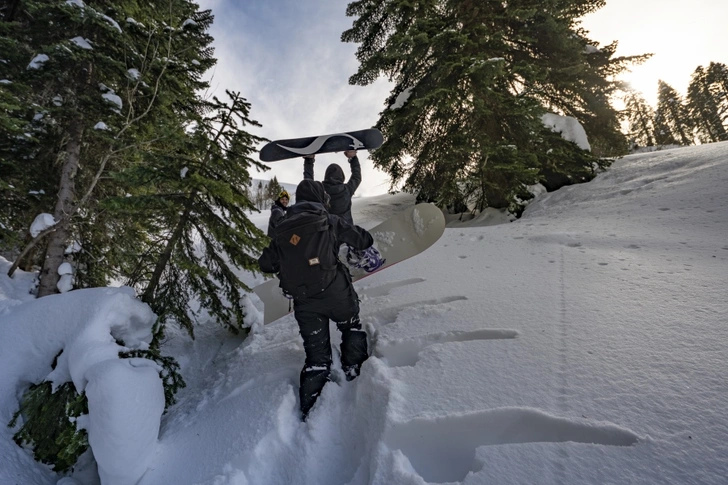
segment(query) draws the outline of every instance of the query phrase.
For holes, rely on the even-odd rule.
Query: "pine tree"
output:
[[[602,1],[550,2],[527,0],[512,2],[474,2],[470,0],[358,0],[348,5],[347,14],[355,18],[352,28],[342,34],[342,41],[360,43],[357,54],[361,67],[350,79],[351,84],[367,85],[385,74],[395,85],[376,126],[385,134],[385,144],[371,155],[376,165],[391,175],[393,187],[403,182],[404,189],[417,193],[420,199],[439,201],[442,206],[516,207],[525,186],[538,181],[542,167],[534,147],[536,138],[553,139],[541,123],[541,116],[547,109],[579,119],[605,150],[624,151],[627,142],[619,132],[618,116],[607,100],[617,87],[609,78],[641,58],[612,58],[615,44],[598,50],[576,23],[577,18],[602,6]],[[592,171],[593,156],[582,151],[580,166]],[[557,164],[556,169],[564,171],[570,170]]]
[[[9,2],[0,6],[0,50],[3,60],[0,64],[0,201],[0,248],[11,258],[17,255],[24,245],[30,242],[31,238],[28,232],[29,225],[37,214],[44,212],[55,189],[54,162],[50,154],[55,143],[43,128],[43,119],[46,114],[40,107],[27,102],[31,88],[22,80],[34,55],[24,36],[17,35],[18,32],[26,32],[29,27],[24,15],[21,2]],[[19,263],[23,269],[30,270],[35,254],[30,254]],[[43,138],[44,143],[40,142],[39,136]]]
[[[727,64],[711,62],[707,69],[708,77],[711,87],[711,91],[719,106],[718,112],[721,122],[725,128],[728,123],[728,68]]]
[[[661,79],[658,83],[658,101],[655,113],[655,123],[656,140],[659,145],[668,145],[672,144],[689,145],[693,143],[691,131],[689,123],[689,115],[681,97],[676,90]]]
[[[653,123],[655,118],[654,110],[649,106],[641,94],[634,91],[628,91],[625,97],[625,108],[624,113],[628,123],[628,135],[634,144],[642,147],[655,145],[655,128]]]
[[[163,324],[174,319],[193,335],[194,315],[200,310],[190,305],[197,300],[202,308],[235,333],[244,326],[244,310],[241,305],[242,293],[250,290],[238,277],[239,271],[257,271],[257,261],[252,255],[260,252],[265,244],[264,234],[248,219],[246,212],[256,208],[244,189],[250,182],[249,168],[265,168],[250,157],[261,139],[242,130],[246,125],[259,126],[249,115],[251,105],[237,93],[227,92],[230,99],[227,103],[214,98],[209,104],[206,115],[197,117],[193,126],[179,127],[180,133],[142,163],[117,175],[133,193],[131,197],[119,197],[114,202],[114,213],[138,216],[142,213],[147,224],[141,232],[149,235],[137,254],[139,264],[129,276],[129,283],[143,288],[142,300],[151,305]]]
[[[56,268],[63,260],[66,246],[73,241],[83,240],[86,245],[75,257],[78,268],[89,268],[93,261],[103,260],[109,264],[97,265],[93,273],[79,272],[76,279],[83,287],[106,283],[122,263],[126,249],[119,242],[130,239],[123,223],[135,224],[133,216],[124,221],[101,216],[98,204],[106,197],[116,196],[121,189],[114,178],[106,176],[140,160],[153,144],[161,145],[165,137],[179,136],[179,125],[205,107],[197,99],[197,91],[207,86],[200,76],[215,63],[209,45],[213,40],[206,32],[212,20],[209,11],[198,11],[197,4],[184,0],[171,0],[162,8],[154,4],[139,5],[133,1],[120,1],[105,5],[101,11],[80,2],[23,2],[25,21],[15,23],[14,38],[24,39],[24,46],[49,58],[35,69],[23,69],[18,78],[28,93],[25,103],[42,110],[45,134],[39,145],[49,147],[47,157],[35,157],[34,163],[63,160],[58,177],[50,177],[58,195],[55,212],[48,206],[44,212],[54,212],[58,224],[48,232],[46,241],[39,238],[26,245],[26,249],[40,241],[47,244],[39,296],[55,292]],[[69,30],[81,34],[71,41],[66,39]],[[43,35],[31,38],[23,33],[43,31]],[[78,72],[90,73],[79,81]],[[33,173],[39,165],[24,170]]]
[[[131,29],[123,30],[113,17],[119,17],[119,10],[109,5],[107,15],[81,3],[28,1],[15,3],[12,18],[6,16],[3,26],[4,41],[15,43],[30,54],[22,66],[13,66],[14,82],[22,93],[19,100],[24,109],[19,113],[18,120],[27,122],[29,115],[38,120],[37,145],[48,147],[44,154],[37,149],[23,170],[26,174],[35,173],[47,166],[56,165],[60,169],[44,172],[52,188],[45,202],[45,211],[53,213],[57,223],[47,234],[39,296],[56,292],[57,268],[63,260],[66,247],[73,230],[73,218],[80,215],[83,206],[89,202],[95,186],[109,161],[113,148],[126,140],[115,140],[103,127],[116,131],[125,123],[122,111],[125,101],[115,93],[128,84],[128,73],[124,62],[125,56],[131,63],[138,59]],[[10,149],[1,160],[6,163],[17,157]],[[137,100],[135,96],[127,96],[126,107],[131,108]],[[80,34],[69,40],[68,31]]]
[[[728,114],[725,89],[728,88],[728,82],[721,83],[721,76],[726,67],[712,62],[707,69],[700,66],[694,71],[688,88],[687,107],[691,122],[699,140],[703,143],[722,141],[728,139],[728,133],[724,124],[725,118]],[[728,75],[724,75],[724,79],[728,80]]]
[[[275,175],[269,182],[267,188],[267,197],[266,204],[275,202],[278,198],[278,196],[283,189],[283,188],[278,181]]]
[[[267,184],[263,184],[263,182],[259,180],[255,193],[254,203],[258,210],[264,209],[265,202],[266,198],[266,192]]]

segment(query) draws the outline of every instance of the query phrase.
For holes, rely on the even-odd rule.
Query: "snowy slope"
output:
[[[728,305],[725,293],[728,282],[728,143],[627,156],[593,181],[540,196],[516,223],[492,225],[493,219],[483,218],[447,229],[441,240],[427,252],[359,282],[357,289],[362,300],[362,320],[370,333],[372,357],[364,364],[361,377],[350,383],[328,384],[306,424],[297,415],[297,380],[304,357],[293,316],[256,328],[246,341],[230,337],[213,324],[201,330],[193,343],[181,334],[171,336],[165,349],[179,357],[188,385],[162,420],[158,445],[140,485],[416,484],[435,483],[480,484],[724,484],[728,475],[728,437],[725,376],[728,371]],[[355,200],[355,219],[367,228],[413,201],[407,195]],[[27,466],[18,483],[47,484],[49,475]],[[10,302],[16,291],[8,281],[0,279],[0,290]],[[11,321],[13,305],[0,306],[0,338],[4,316]],[[78,483],[93,484],[88,468],[77,473]],[[13,456],[0,456],[0,477],[5,463],[23,452],[12,450]],[[257,216],[260,226],[267,222],[265,212]],[[12,448],[0,442],[0,453]]]

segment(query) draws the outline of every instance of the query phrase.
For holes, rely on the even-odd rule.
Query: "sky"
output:
[[[370,86],[350,86],[347,79],[357,71],[356,44],[345,44],[340,41],[341,33],[351,27],[353,19],[345,16],[347,0],[199,0],[201,7],[212,9],[216,19],[212,29],[218,61],[211,89],[218,95],[224,95],[225,88],[240,91],[252,104],[252,116],[263,124],[263,128],[252,132],[270,139],[281,139],[342,132],[372,127],[376,122],[391,88],[384,78]],[[692,72],[699,65],[714,61],[728,63],[725,47],[728,43],[728,31],[723,24],[728,14],[728,3],[723,0],[608,0],[605,7],[584,19],[584,25],[591,33],[591,37],[602,45],[619,40],[618,55],[655,54],[652,58],[623,78],[655,105],[658,79],[663,79],[684,94]],[[387,192],[390,180],[384,173],[374,168],[365,151],[360,153],[364,178],[357,195],[373,195]],[[255,177],[268,179],[275,175],[282,182],[297,183],[302,177],[302,162],[295,159],[268,165],[273,169]],[[328,163],[339,163],[349,176],[348,166],[342,154],[318,155],[317,178],[321,179]]]
[[[582,25],[591,32],[591,37],[604,45],[614,40],[620,41],[617,55],[633,55],[653,52],[653,57],[642,65],[634,66],[631,72],[623,77],[635,90],[642,92],[649,104],[656,105],[658,80],[662,79],[684,95],[687,90],[691,75],[698,66],[706,66],[712,61],[728,64],[728,55],[724,47],[728,42],[728,32],[724,26],[724,21],[728,16],[728,2],[721,0],[692,0],[688,2],[681,0],[606,0],[606,6],[585,18]]]
[[[472,219],[451,217],[442,237],[425,252],[355,283],[371,354],[355,381],[345,382],[335,357],[334,381],[327,384],[305,423],[298,418],[297,383],[305,354],[292,314],[263,326],[260,301],[252,294],[246,301],[252,331],[247,339],[231,336],[215,321],[196,328],[196,341],[171,327],[161,353],[176,356],[188,386],[177,393],[178,402],[161,415],[161,383],[150,361],[118,359],[119,341],[131,348],[145,348],[155,316],[128,288],[89,288],[35,300],[30,292],[35,274],[19,271],[12,280],[5,275],[11,263],[0,257],[0,422],[8,422],[28,384],[47,379],[59,384],[68,380],[90,397],[89,415],[78,418],[92,436],[93,455],[85,454],[71,476],[60,477],[11,440],[12,430],[0,425],[0,483],[31,485],[348,485],[502,484],[583,485],[640,483],[722,485],[728,475],[728,409],[725,404],[728,262],[728,142],[626,156],[590,182],[538,195],[515,223],[492,209]],[[354,200],[353,219],[368,229],[415,202],[408,194],[362,197]],[[258,227],[266,227],[268,212],[252,215]],[[241,275],[250,286],[262,282],[262,276]],[[338,333],[332,325],[333,344],[338,346]],[[62,348],[55,371],[50,364]]]

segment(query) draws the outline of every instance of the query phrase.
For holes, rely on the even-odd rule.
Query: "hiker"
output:
[[[323,182],[324,189],[331,199],[329,213],[340,216],[350,224],[354,224],[351,211],[353,195],[360,184],[362,180],[360,163],[358,159],[356,150],[348,150],[343,152],[350,164],[351,174],[349,181],[345,183],[345,175],[341,166],[335,163],[330,164],[326,169]],[[373,245],[365,251],[359,251],[348,245],[345,258],[350,268],[361,268],[368,272],[374,271],[382,266],[385,261]],[[315,154],[304,156],[304,180],[314,180],[314,170]]]
[[[288,192],[286,190],[282,190],[279,194],[272,207],[267,232],[268,237],[273,238],[275,229],[279,222],[284,218],[290,199]]]
[[[362,180],[360,163],[358,159],[356,150],[348,150],[343,153],[347,157],[351,171],[351,176],[348,182],[345,183],[345,175],[341,166],[335,163],[330,164],[327,168],[325,172],[323,183],[325,190],[331,199],[329,213],[343,217],[349,224],[353,224],[353,220],[351,212],[351,203],[353,195],[359,186]],[[314,180],[314,164],[315,160],[314,155],[309,155],[304,157],[304,180]]]
[[[293,298],[294,312],[303,341],[306,358],[300,377],[299,397],[302,416],[304,421],[329,378],[332,356],[328,320],[333,320],[342,334],[341,351],[341,364],[347,381],[357,378],[362,363],[368,358],[367,336],[359,321],[359,298],[352,284],[350,272],[338,259],[338,249],[343,242],[362,251],[372,246],[374,238],[365,230],[327,211],[329,198],[322,183],[307,179],[300,182],[296,191],[296,203],[289,208],[286,215],[277,226],[275,236],[258,260],[261,270],[268,273],[278,273],[281,289]]]

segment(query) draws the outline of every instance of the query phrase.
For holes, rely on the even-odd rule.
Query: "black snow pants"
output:
[[[294,301],[294,312],[303,341],[306,358],[305,364],[300,375],[300,387],[299,392],[301,411],[305,419],[329,378],[332,359],[329,326],[329,321],[333,320],[342,334],[341,353],[342,367],[348,381],[358,376],[360,365],[368,358],[367,339],[366,333],[362,330],[359,318],[359,304],[358,297],[351,283],[351,279],[346,269],[339,268],[337,276],[327,289],[312,298]]]

